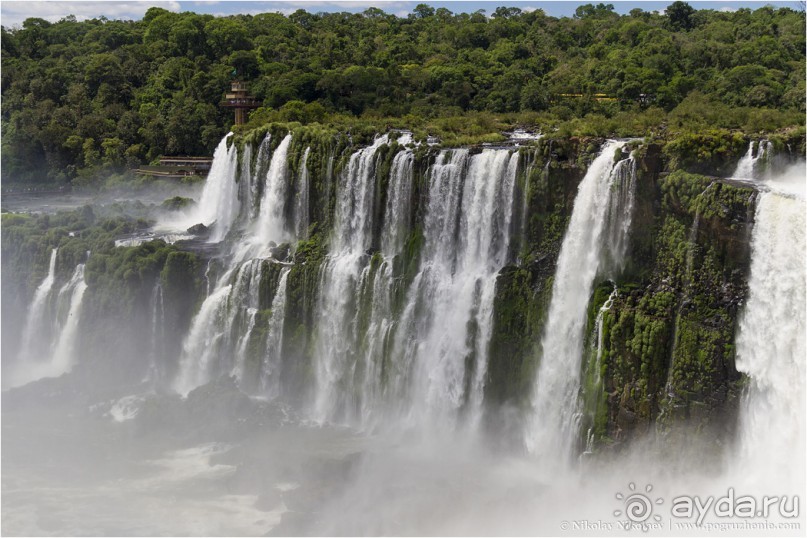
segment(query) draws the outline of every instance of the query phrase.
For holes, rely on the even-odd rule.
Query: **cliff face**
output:
[[[667,161],[657,144],[637,149],[636,197],[630,236],[624,267],[614,281],[598,280],[589,303],[586,346],[582,363],[580,447],[626,441],[637,433],[683,420],[699,429],[716,423],[719,438],[730,433],[741,378],[734,366],[734,336],[739,308],[745,296],[755,192],[750,186],[679,171],[666,172]],[[494,406],[528,405],[536,363],[541,355],[537,345],[544,324],[560,243],[574,200],[574,191],[585,170],[573,161],[551,160],[534,183],[528,213],[531,226],[527,226],[522,260],[504,269],[498,279],[486,396]],[[579,145],[571,150],[579,155]]]
[[[672,160],[660,145],[631,142],[636,168],[629,239],[623,259],[596,277],[589,301],[578,399],[582,415],[579,424],[579,448],[616,445],[652,428],[663,429],[683,421],[701,428],[715,425],[720,435],[730,433],[741,378],[734,366],[734,333],[746,290],[755,190],[743,184],[669,169]],[[247,393],[265,390],[267,357],[278,357],[272,371],[279,396],[300,406],[317,399],[322,374],[316,370],[326,344],[322,330],[325,287],[334,287],[329,255],[339,246],[338,228],[345,225],[345,214],[363,200],[343,198],[357,163],[356,149],[373,141],[369,133],[338,133],[293,125],[284,188],[275,206],[292,239],[250,266],[255,281],[242,285],[254,295],[245,309],[246,296],[231,295],[219,315],[230,318],[222,341],[232,342],[242,362],[239,384]],[[580,183],[604,141],[587,139],[542,140],[530,146],[509,149],[504,157],[517,165],[512,177],[502,172],[501,181],[513,181],[505,230],[489,227],[508,238],[496,255],[489,333],[479,312],[484,277],[477,280],[465,333],[464,372],[456,400],[462,413],[473,405],[477,380],[488,428],[499,430],[513,426],[508,417],[529,412],[558,258]],[[395,381],[406,376],[404,361],[410,359],[390,332],[380,333],[380,321],[391,320],[400,327],[432,305],[418,298],[426,260],[440,260],[433,233],[434,197],[446,194],[431,188],[429,173],[455,154],[426,146],[406,147],[393,141],[377,148],[366,180],[368,204],[355,219],[368,217],[347,234],[365,234],[368,239],[350,252],[358,269],[344,284],[345,356],[355,367],[335,385],[348,396],[338,400],[340,409],[363,408],[371,392],[376,402],[412,397]],[[125,349],[138,376],[148,368],[136,361],[156,360],[166,381],[178,373],[183,343],[209,284],[226,271],[219,260],[210,264],[205,285],[205,261],[180,247],[154,243],[124,249],[111,247],[108,236],[81,242],[40,222],[35,226],[4,219],[3,242],[4,286],[28,259],[37,261],[27,293],[32,294],[50,249],[59,245],[62,253],[94,250],[87,263],[88,298],[81,339],[92,367],[115,369],[104,361],[113,347]],[[255,218],[270,169],[269,158],[287,134],[289,126],[271,125],[233,140],[239,149],[238,195],[242,208],[228,240],[236,243]],[[464,216],[460,211],[445,236],[460,249]],[[483,148],[470,148],[457,174],[467,174]],[[153,349],[137,360],[135,351],[146,333]],[[237,289],[245,272],[244,265],[234,272],[230,284]],[[398,184],[403,165],[412,178],[405,189]],[[462,264],[455,260],[440,271],[457,274]],[[279,315],[283,322],[278,334],[272,332]],[[163,329],[154,330],[155,311]],[[501,209],[491,211],[492,219],[500,218]],[[426,330],[412,326],[418,338]],[[477,364],[487,355],[484,372]],[[231,362],[220,373],[234,371]]]

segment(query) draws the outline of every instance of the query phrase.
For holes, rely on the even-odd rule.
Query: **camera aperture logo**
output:
[[[632,481],[628,486],[630,491],[625,494],[618,492],[615,495],[616,499],[622,502],[622,508],[618,509],[613,512],[614,516],[618,518],[623,517],[628,518],[624,522],[624,528],[640,528],[645,531],[651,528],[659,527],[662,519],[661,515],[653,513],[655,505],[661,505],[664,501],[662,497],[656,498],[650,496],[654,486],[648,483],[645,487],[644,493],[636,491],[636,486]]]

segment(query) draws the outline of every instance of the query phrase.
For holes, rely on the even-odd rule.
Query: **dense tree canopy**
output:
[[[498,113],[544,112],[565,119],[594,113],[609,117],[620,111],[651,108],[683,118],[710,110],[744,110],[744,117],[767,117],[781,111],[805,111],[805,13],[785,8],[740,9],[734,13],[697,9],[677,0],[662,14],[635,9],[625,16],[615,13],[612,4],[580,5],[574,17],[554,18],[542,12],[501,6],[492,13],[453,14],[447,9],[420,5],[407,17],[395,17],[373,7],[359,14],[296,12],[288,16],[275,13],[221,17],[151,8],[141,21],[115,21],[102,18],[78,22],[72,16],[55,23],[30,17],[17,29],[2,28],[2,138],[3,178],[19,181],[26,178],[69,180],[81,169],[120,167],[154,159],[161,154],[209,154],[232,121],[231,111],[217,107],[234,73],[250,82],[252,91],[268,108],[288,110],[311,122],[336,113],[371,116],[453,116],[475,111]]]

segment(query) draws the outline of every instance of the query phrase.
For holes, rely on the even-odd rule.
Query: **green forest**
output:
[[[522,126],[564,136],[650,136],[666,138],[719,129],[753,133],[803,127],[805,108],[805,12],[771,7],[733,11],[698,10],[681,1],[672,3],[663,14],[636,9],[620,16],[611,4],[581,5],[573,17],[551,17],[542,12],[502,6],[491,13],[455,13],[421,4],[407,17],[393,16],[373,7],[361,13],[270,13],[222,17],[152,8],[138,21],[97,19],[78,21],[72,16],[55,23],[29,17],[20,28],[2,28],[2,179],[4,183],[62,183],[120,173],[164,155],[209,155],[233,122],[232,110],[218,106],[234,77],[249,82],[251,92],[265,105],[253,112],[247,128],[273,121],[320,123],[349,130],[357,124],[377,128],[408,127],[419,136],[438,135],[447,144],[497,140],[503,128]]]

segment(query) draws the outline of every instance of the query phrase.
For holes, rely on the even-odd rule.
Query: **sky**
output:
[[[326,12],[341,11],[360,12],[370,7],[377,7],[397,16],[407,16],[420,2],[436,7],[445,7],[454,12],[473,12],[482,9],[491,14],[498,6],[518,7],[526,11],[541,7],[550,16],[571,16],[579,5],[598,2],[613,3],[618,13],[626,13],[637,7],[647,11],[662,11],[673,1],[614,1],[604,0],[572,1],[505,0],[499,1],[410,1],[388,0],[360,1],[351,0],[335,1],[312,0],[304,1],[196,1],[139,1],[135,0],[113,1],[4,1],[0,2],[0,24],[7,27],[19,26],[27,17],[38,17],[54,22],[72,14],[79,20],[104,16],[110,19],[140,19],[149,7],[156,6],[176,12],[187,11],[214,15],[251,14],[274,12],[289,14],[301,8],[311,12]],[[694,8],[732,11],[742,7],[754,9],[768,5],[801,9],[801,1],[758,1],[720,0],[716,1],[689,2]]]

